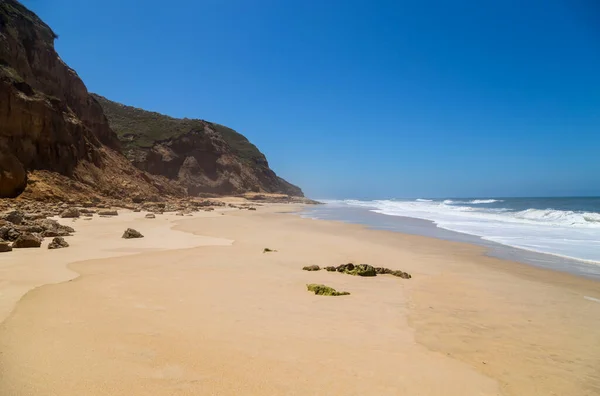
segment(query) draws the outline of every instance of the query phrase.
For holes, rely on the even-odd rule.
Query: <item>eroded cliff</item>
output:
[[[221,125],[202,120],[190,119],[178,119],[113,102],[101,96],[92,94],[102,106],[111,126],[120,138],[124,153],[136,167],[155,175],[160,175],[176,181],[186,188],[191,196],[200,193],[233,194],[251,192],[281,193],[296,196],[303,196],[301,189],[280,178],[270,168],[266,157],[258,149],[242,135],[231,129]]]

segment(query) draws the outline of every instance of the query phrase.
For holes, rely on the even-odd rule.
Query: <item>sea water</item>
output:
[[[522,250],[563,258],[562,264],[571,262],[579,270],[570,272],[600,274],[600,197],[576,197],[574,198],[497,198],[399,199],[366,201],[356,200],[320,200],[326,204],[310,209],[304,213],[304,217],[341,220],[360,223],[378,228],[472,242],[469,238],[451,237],[455,233],[466,234],[482,241],[487,241]],[[427,227],[401,220],[403,218],[422,219],[432,223],[439,228],[453,233],[434,235]],[[369,216],[362,211],[382,215],[380,216]],[[396,217],[396,221],[392,221],[387,217]]]

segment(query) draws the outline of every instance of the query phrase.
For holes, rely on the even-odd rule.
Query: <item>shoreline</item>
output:
[[[406,216],[394,216],[382,214],[369,209],[357,208],[331,209],[331,212],[348,212],[347,217],[340,215],[336,215],[329,219],[318,217],[310,217],[319,209],[307,207],[297,214],[308,219],[338,221],[350,224],[358,224],[374,230],[385,230],[402,234],[414,235],[443,240],[466,243],[487,248],[486,255],[508,261],[515,261],[538,268],[547,269],[600,281],[600,263],[592,261],[518,247],[509,245],[486,239],[478,235],[455,231],[440,227],[433,221],[425,219]],[[371,216],[378,219],[367,220]],[[353,215],[359,220],[352,220]]]
[[[0,334],[10,339],[0,343],[0,352],[9,351],[0,360],[0,372],[14,379],[19,373],[7,369],[7,357],[22,361],[26,356],[9,342],[25,337],[44,350],[52,334],[43,335],[22,326],[35,317],[42,328],[65,330],[69,336],[93,347],[94,343],[70,327],[80,323],[94,323],[121,343],[130,338],[104,322],[113,315],[126,328],[137,329],[130,335],[154,347],[180,344],[170,336],[179,333],[184,340],[189,334],[179,326],[187,324],[191,336],[212,341],[192,348],[191,355],[207,354],[230,372],[231,382],[248,386],[246,394],[261,394],[258,381],[242,373],[268,369],[306,393],[318,385],[326,390],[347,391],[319,376],[300,382],[291,374],[297,370],[308,375],[318,368],[335,379],[373,391],[371,375],[362,371],[342,373],[309,359],[306,351],[329,350],[333,362],[349,361],[378,368],[384,387],[379,394],[398,394],[398,389],[425,394],[465,394],[456,382],[465,381],[469,390],[491,395],[543,394],[544,389],[576,390],[582,395],[592,394],[600,379],[562,381],[546,375],[557,368],[544,360],[565,335],[575,336],[576,322],[593,329],[599,320],[580,316],[582,312],[600,311],[600,285],[597,281],[486,256],[483,246],[365,228],[361,225],[305,219],[292,213],[298,206],[266,205],[252,213],[237,211],[224,215],[216,213],[181,219],[167,213],[156,218],[171,217],[168,234],[186,233],[205,241],[234,241],[221,247],[209,244],[157,251],[110,250],[121,255],[69,263],[67,267],[83,275],[72,281],[38,287],[23,296],[8,319],[0,325]],[[321,271],[313,274],[298,270],[305,264],[339,264],[348,259],[393,267],[413,273],[413,280],[401,281],[387,276],[365,279]],[[148,374],[126,365],[128,358],[117,356],[117,365],[126,371],[120,374],[104,364],[116,356],[100,354],[94,358],[108,378],[122,378],[110,389],[115,394],[126,394],[120,385],[136,393],[140,386],[126,381]],[[191,363],[185,369],[174,363],[149,376],[164,386],[164,394],[179,394],[171,382],[184,381],[188,390],[200,384],[187,377],[200,370]],[[354,294],[347,297],[332,298],[307,295],[304,284],[315,279]],[[397,371],[387,371],[382,362],[398,365],[414,378],[419,378],[438,366],[437,386],[397,381]],[[597,338],[592,334],[568,342],[582,344],[562,354],[580,352],[593,360],[600,352],[586,345]],[[535,335],[534,327],[515,332],[510,323],[562,330],[552,337]],[[535,384],[525,378],[502,375],[502,371],[515,371],[536,373],[548,383]],[[51,305],[68,310],[68,326],[44,312]],[[262,371],[274,393],[292,392],[271,375]],[[198,323],[185,315],[193,305],[201,316],[212,318]],[[234,395],[234,390],[208,379],[211,389]],[[85,358],[57,339],[74,362]],[[497,344],[478,329],[484,327],[505,342]],[[538,363],[526,367],[512,356],[528,357]],[[58,390],[63,385],[47,377],[42,384]],[[296,360],[289,360],[277,354],[267,340]],[[200,371],[218,373],[222,370],[207,363]],[[580,364],[564,356],[558,367]],[[88,385],[95,375],[86,371],[80,374]],[[278,253],[262,254],[262,247],[280,248]],[[413,366],[403,360],[396,353],[409,353]],[[148,313],[166,317],[150,324]],[[353,376],[363,379],[370,387],[354,384]],[[10,394],[27,395],[20,390],[18,381]],[[250,370],[248,357],[258,361],[258,367]],[[231,295],[221,290],[220,285],[232,286]],[[204,296],[199,300],[187,301],[190,295]],[[566,324],[552,317],[570,317]],[[167,323],[179,323],[176,333]],[[242,362],[231,367],[229,358]],[[280,302],[269,297],[273,289]],[[252,231],[258,226],[262,228],[262,235]],[[524,296],[523,307],[514,304]],[[106,311],[106,305],[123,314]],[[354,347],[363,352],[359,355],[351,353]],[[538,347],[526,346],[537,339]],[[9,384],[0,379],[0,389]],[[452,372],[457,381],[446,378]],[[168,356],[167,351],[151,353]],[[41,369],[56,371],[52,365]],[[313,325],[322,330],[314,334]],[[118,220],[128,221],[127,214]],[[139,326],[148,328],[139,333]],[[73,296],[82,297],[74,303]]]

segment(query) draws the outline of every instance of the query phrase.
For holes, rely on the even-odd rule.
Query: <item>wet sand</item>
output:
[[[59,251],[21,250],[0,256],[0,365],[0,395],[333,395],[600,395],[600,309],[600,282],[484,256],[483,247],[383,231],[368,230],[356,225],[311,220],[280,212],[291,207],[271,205],[254,212],[233,210],[196,214],[192,219],[166,214],[149,221],[140,213],[124,213],[115,218],[76,222],[77,236],[67,238],[72,247]],[[303,265],[336,265],[347,262],[362,262],[411,272],[410,281],[388,276],[361,278],[337,273],[301,271]],[[352,294],[340,297],[315,296],[306,291],[306,283],[323,283]],[[127,226],[143,232],[145,239],[124,241],[120,236]],[[262,253],[268,247],[278,252]]]

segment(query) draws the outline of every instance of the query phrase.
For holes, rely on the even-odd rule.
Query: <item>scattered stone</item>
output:
[[[391,275],[405,279],[411,279],[412,277],[410,274],[399,270],[395,270],[395,271],[390,272]]]
[[[92,217],[86,217],[84,218],[82,219],[84,220],[88,220],[86,221],[92,220]]]
[[[141,208],[136,208],[132,211],[134,212],[138,213],[136,212],[141,212]]]
[[[184,216],[184,213],[183,212],[180,212],[176,213],[176,216]]]
[[[104,211],[100,211],[97,213],[101,216],[118,216],[118,212],[115,210],[102,210]]]
[[[321,268],[317,265],[309,265],[311,266],[307,266],[303,267],[303,270],[308,271],[319,271]]]
[[[277,252],[277,250],[273,250],[269,248],[264,248],[263,253],[273,252]]]
[[[12,211],[5,216],[5,220],[15,225],[21,225],[24,219],[24,215],[22,212],[18,211]]]
[[[258,210],[254,207],[248,207],[247,210],[251,211],[255,211]]]
[[[22,233],[13,243],[11,248],[37,248],[41,246],[42,238],[41,236],[31,233]]]
[[[0,253],[7,252],[8,252],[12,251],[12,247],[10,246],[8,242],[1,241],[0,244]]]
[[[202,209],[207,212],[214,211],[214,208],[212,207],[207,207]]]
[[[62,212],[60,215],[61,218],[76,218],[80,217],[81,213],[79,209],[75,208],[69,208]]]
[[[143,238],[144,236],[139,232],[138,231],[131,228],[128,228],[124,233],[122,236],[122,238],[128,239],[137,238]]]
[[[55,237],[52,241],[48,246],[48,249],[57,249],[69,247],[69,244],[61,237]]]
[[[325,285],[319,284],[307,284],[307,290],[310,291],[314,292],[315,295],[333,296],[337,296],[350,295],[350,293],[345,291],[339,292],[335,290],[335,289]]]
[[[154,219],[156,217],[154,213],[149,213],[145,215],[145,218],[150,219]]]
[[[331,272],[335,272],[337,270],[336,267],[332,266],[328,266],[324,268],[326,271]]]

